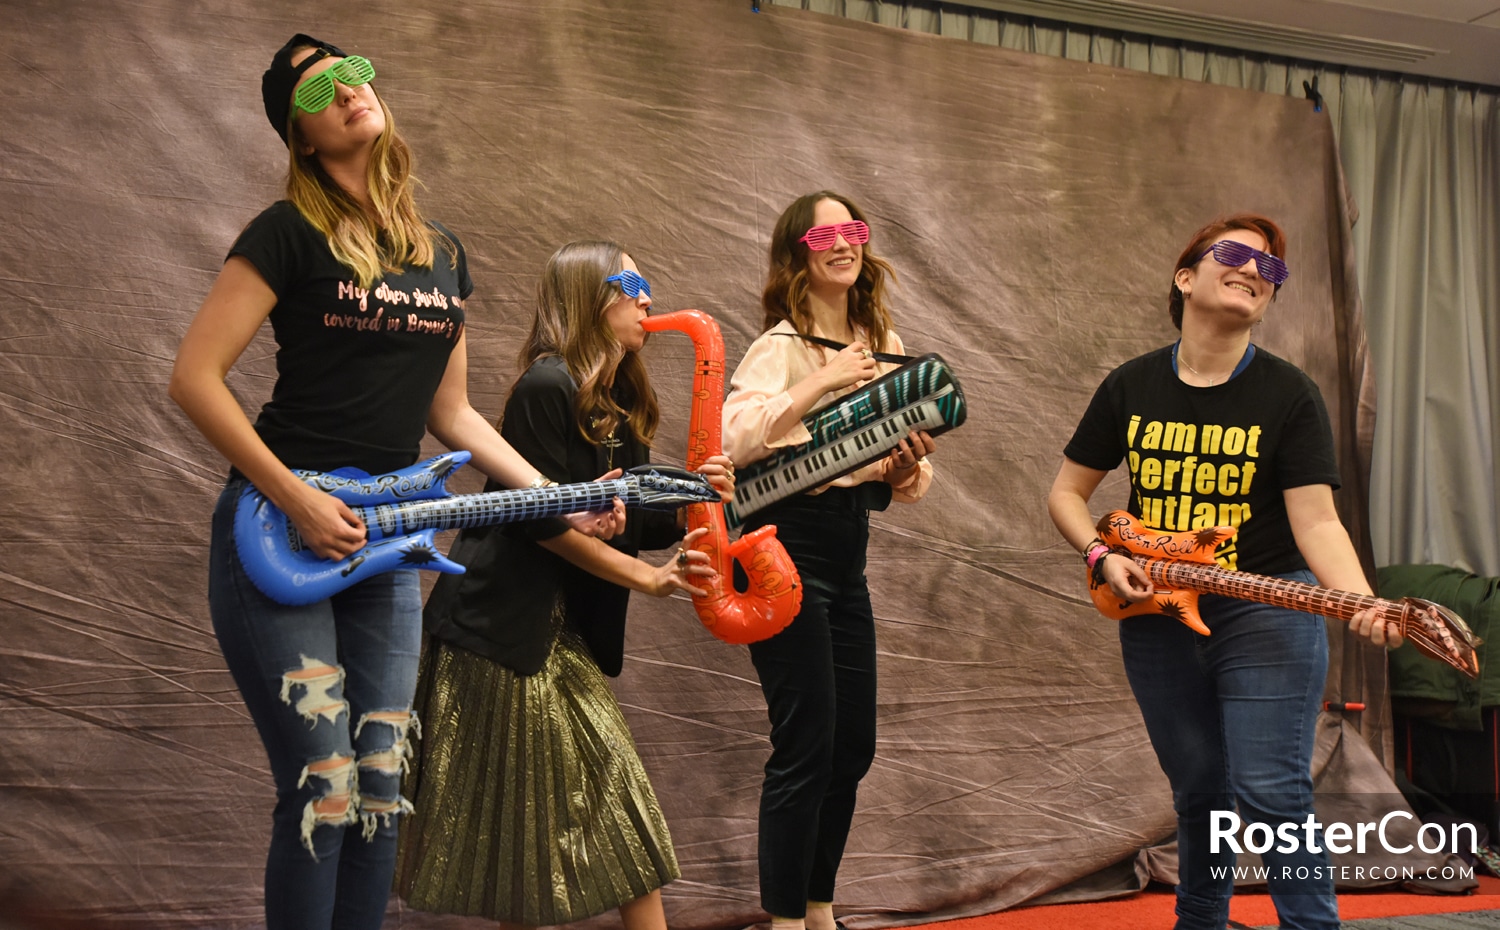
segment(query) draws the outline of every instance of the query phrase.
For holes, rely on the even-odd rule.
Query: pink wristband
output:
[[[1101,543],[1094,546],[1089,550],[1085,557],[1085,561],[1088,568],[1092,570],[1097,562],[1111,552],[1108,546]]]

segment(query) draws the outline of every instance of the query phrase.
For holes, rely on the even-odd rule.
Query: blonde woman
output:
[[[214,631],[269,757],[277,794],[265,878],[267,928],[376,928],[384,918],[395,860],[397,816],[411,809],[399,792],[420,640],[421,591],[414,570],[377,575],[319,603],[289,608],[268,599],[248,581],[235,555],[232,533],[233,504],[248,480],[287,514],[315,553],[334,560],[363,547],[366,528],[344,503],[298,480],[289,469],[389,471],[415,463],[426,429],[450,448],[471,450],[475,466],[508,487],[526,486],[543,480],[467,403],[463,304],[472,289],[462,246],[451,232],[423,218],[412,197],[411,155],[373,84],[373,64],[301,33],[276,52],[262,82],[266,113],[290,152],[287,197],[259,214],[242,232],[182,341],[169,393],[233,467],[213,518],[209,594]],[[269,319],[277,342],[277,380],[270,399],[252,426],[223,380],[263,322]],[[601,532],[610,533],[619,514],[611,514]]]
[[[666,930],[660,887],[680,874],[665,821],[607,678],[621,672],[627,604],[631,590],[661,597],[678,590],[699,593],[692,580],[715,577],[703,553],[685,551],[706,529],[683,536],[681,515],[639,513],[608,543],[570,533],[555,519],[463,531],[451,553],[469,572],[440,579],[426,608],[427,643],[416,701],[422,724],[421,753],[410,780],[417,811],[404,828],[397,888],[417,910],[487,917],[511,925],[559,925],[618,908],[626,930]],[[658,420],[657,400],[638,354],[648,336],[640,324],[651,305],[651,288],[630,256],[612,242],[566,244],[550,258],[541,276],[534,322],[520,359],[523,370],[507,400],[500,434],[560,483],[647,463]],[[728,458],[713,457],[700,469],[728,500],[734,493]],[[681,540],[684,548],[659,568],[636,557],[640,549],[662,549]]]

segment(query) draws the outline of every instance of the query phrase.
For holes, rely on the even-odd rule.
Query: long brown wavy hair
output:
[[[636,353],[625,350],[604,318],[605,311],[624,294],[617,284],[604,279],[623,270],[623,248],[612,241],[571,241],[549,257],[538,285],[536,311],[531,330],[518,357],[523,371],[537,360],[550,355],[562,358],[578,387],[574,413],[580,433],[595,445],[604,441],[622,421],[645,444],[650,446],[661,415],[646,369]]]
[[[327,174],[315,152],[303,154],[306,143],[297,125],[297,107],[291,107],[288,119],[289,158],[286,197],[308,221],[326,237],[335,259],[353,271],[361,287],[371,287],[384,273],[399,273],[406,264],[431,269],[434,261],[434,239],[439,238],[448,252],[452,268],[457,266],[457,249],[446,237],[442,237],[425,221],[416,205],[413,190],[416,185],[411,150],[396,127],[392,111],[375,90],[387,127],[375,142],[367,173],[367,183],[374,212],[373,216]]]
[[[845,206],[853,219],[868,223],[866,216],[851,200],[835,192],[824,190],[798,197],[780,216],[773,230],[769,255],[769,268],[762,299],[765,312],[762,331],[769,330],[783,320],[789,321],[800,334],[811,334],[812,319],[806,304],[809,289],[807,265],[810,250],[800,239],[814,224],[814,214],[817,203],[826,199],[837,201]],[[850,322],[861,331],[874,350],[884,350],[893,324],[886,298],[886,278],[896,281],[894,270],[887,262],[873,254],[870,241],[862,245],[862,261],[860,274],[848,294],[847,316]]]
[[[1285,258],[1287,243],[1285,233],[1275,221],[1263,215],[1254,213],[1241,213],[1215,219],[1198,230],[1179,257],[1173,272],[1174,279],[1169,292],[1169,314],[1175,327],[1181,329],[1184,304],[1184,296],[1175,283],[1176,271],[1196,266],[1197,262],[1208,257],[1203,254],[1228,231],[1237,229],[1255,232],[1263,236],[1268,244],[1267,251],[1278,258]],[[1273,301],[1282,285],[1273,285]]]

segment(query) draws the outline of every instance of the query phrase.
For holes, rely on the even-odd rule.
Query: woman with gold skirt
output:
[[[697,593],[693,579],[715,577],[704,554],[686,551],[699,533],[689,534],[675,558],[657,568],[635,557],[639,550],[665,548],[683,537],[680,516],[637,513],[607,542],[552,519],[465,530],[449,553],[468,573],[440,578],[425,609],[426,641],[414,707],[422,725],[421,750],[407,777],[416,812],[403,823],[396,890],[414,908],[530,926],[567,924],[618,908],[627,930],[665,930],[660,888],[680,874],[665,821],[608,681],[622,669],[625,614],[631,589],[662,597],[677,589]],[[630,257],[612,242],[578,242],[563,247],[548,260],[539,288],[536,316],[520,360],[524,369],[507,401],[500,433],[553,481],[575,482],[646,463],[660,411],[638,352],[647,337],[640,324],[651,304],[650,287]],[[728,500],[733,494],[732,465],[717,456],[700,469]]]

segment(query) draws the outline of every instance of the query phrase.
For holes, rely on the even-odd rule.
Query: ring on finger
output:
[[[686,550],[679,550],[676,558],[677,564],[684,567],[688,564],[688,555]]]

